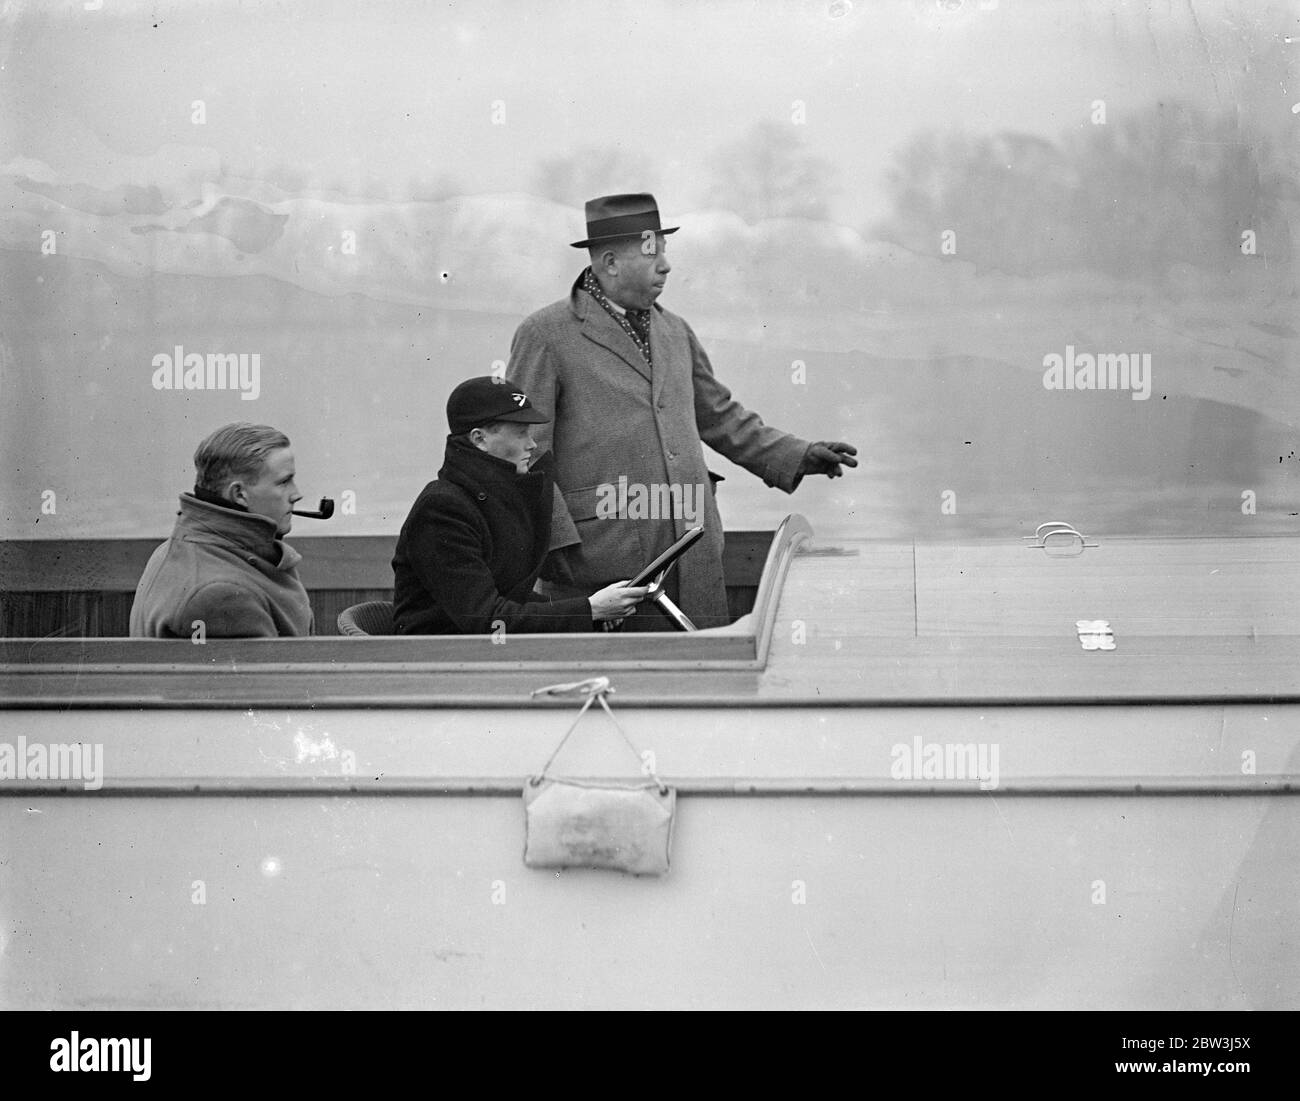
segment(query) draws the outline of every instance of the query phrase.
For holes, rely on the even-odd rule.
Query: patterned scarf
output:
[[[587,267],[582,276],[582,289],[588,292],[620,326],[634,342],[640,351],[647,364],[651,364],[650,335],[651,310],[638,310],[628,309],[623,313],[614,306],[600,286],[591,268]]]

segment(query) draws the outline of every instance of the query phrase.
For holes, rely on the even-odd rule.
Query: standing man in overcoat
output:
[[[792,493],[805,474],[840,475],[842,465],[857,466],[855,447],[841,442],[809,442],[769,426],[737,402],[715,376],[707,356],[687,322],[657,305],[670,270],[665,239],[679,227],[662,228],[656,201],[649,193],[599,197],[586,203],[587,237],[571,247],[588,249],[591,261],[565,298],[527,317],[514,335],[507,373],[552,420],[537,431],[539,450],[551,449],[555,458],[555,497],[550,550],[542,572],[541,590],[554,600],[583,593],[632,575],[692,526],[703,523],[705,536],[680,559],[667,584],[668,594],[699,628],[722,626],[729,621],[722,565],[723,531],[700,441],[773,486]],[[673,629],[656,607],[646,602],[626,623],[631,630]]]

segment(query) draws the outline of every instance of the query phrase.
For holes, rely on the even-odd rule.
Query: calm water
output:
[[[724,382],[769,423],[812,439],[846,439],[858,445],[865,464],[836,482],[814,478],[789,498],[710,452],[711,467],[726,476],[719,499],[728,528],[770,527],[789,511],[802,511],[820,533],[887,538],[1019,537],[1044,520],[1069,520],[1090,534],[1272,534],[1296,532],[1300,509],[1295,342],[1281,309],[1247,301],[1188,301],[1160,310],[1102,298],[1083,304],[1005,302],[994,308],[796,311],[784,304],[708,313],[709,289],[692,280],[664,301],[692,321]],[[4,474],[3,538],[164,536],[171,527],[176,494],[191,485],[193,447],[212,427],[244,418],[282,427],[294,440],[300,487],[308,498],[354,492],[357,511],[322,524],[298,520],[298,534],[395,534],[414,496],[438,468],[445,432],[443,405],[451,386],[505,358],[520,314],[401,305],[352,295],[334,299],[266,278],[123,277],[94,264],[6,254],[2,374]],[[170,392],[152,388],[153,356],[180,343],[186,350],[260,353],[261,394],[254,402],[231,392]],[[1042,385],[1044,355],[1079,350],[1145,350],[1153,356],[1151,397],[1139,401],[1126,391],[1048,391]],[[1255,514],[1242,513],[1243,493],[1254,493]],[[51,490],[57,511],[41,513]]]

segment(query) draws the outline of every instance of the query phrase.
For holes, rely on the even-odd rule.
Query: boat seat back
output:
[[[350,606],[338,614],[337,621],[338,629],[342,634],[351,636],[390,635],[394,633],[393,622],[393,601],[371,601]]]

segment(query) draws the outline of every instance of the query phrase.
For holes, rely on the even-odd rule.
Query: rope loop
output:
[[[531,691],[530,698],[545,696],[552,698],[570,697],[585,698],[578,714],[550,756],[540,773],[530,778],[529,783],[533,786],[539,786],[573,731],[594,702],[598,701],[643,769],[655,783],[661,795],[667,795],[669,788],[652,769],[646,770],[640,754],[614,715],[606,700],[607,696],[616,692],[607,676],[598,676],[584,680],[547,686]]]

